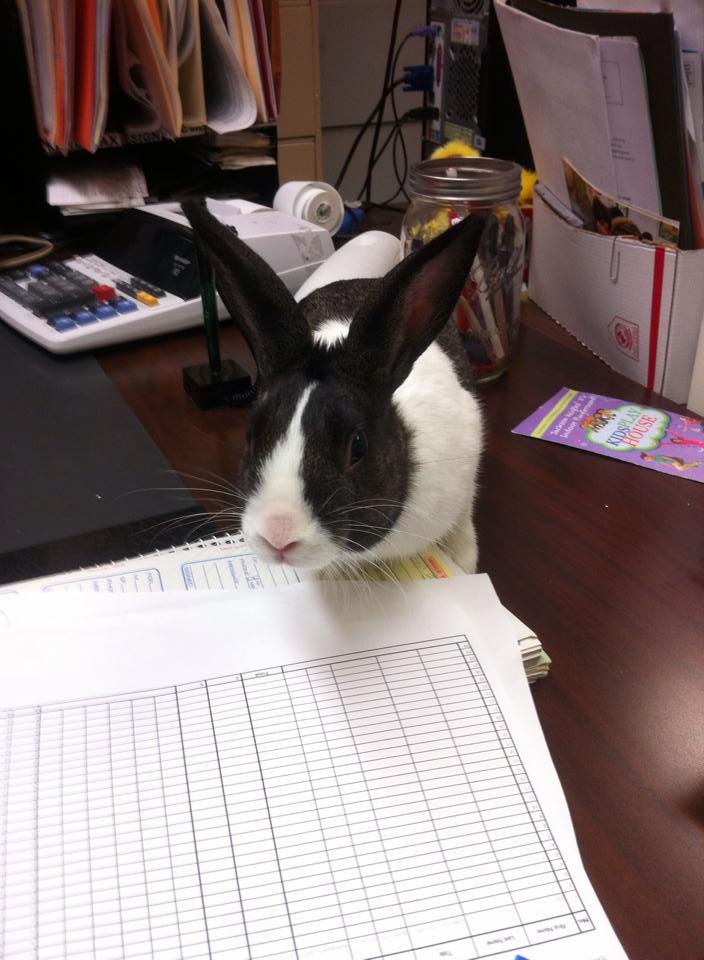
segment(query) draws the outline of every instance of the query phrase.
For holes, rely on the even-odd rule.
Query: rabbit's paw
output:
[[[442,546],[454,561],[466,574],[473,574],[477,572],[478,556],[478,544],[473,523],[469,521],[466,525],[456,527],[443,541]]]

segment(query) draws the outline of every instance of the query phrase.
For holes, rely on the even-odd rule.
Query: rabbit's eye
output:
[[[351,437],[349,458],[351,467],[363,458],[367,452],[368,444],[366,435],[363,430],[359,430]]]

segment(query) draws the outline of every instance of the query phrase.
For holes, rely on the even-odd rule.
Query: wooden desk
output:
[[[481,390],[488,431],[478,510],[481,569],[489,573],[502,601],[537,631],[554,661],[551,677],[534,688],[536,705],[570,808],[587,871],[631,960],[702,960],[704,956],[704,486],[509,433],[512,428],[564,385],[640,402],[660,399],[606,368],[531,305],[525,307],[520,352],[508,376]],[[204,359],[199,336],[186,334],[107,352],[102,365],[165,454],[206,508],[222,509],[221,494],[206,490],[217,477],[233,478],[245,434],[246,412],[234,410],[197,411],[180,387],[181,367]],[[245,349],[234,328],[225,329],[223,352],[248,365]]]
[[[630,400],[658,404],[658,398],[607,369],[532,306],[527,305],[519,354],[508,376],[480,390],[486,415],[487,441],[478,506],[481,569],[489,573],[503,602],[538,632],[554,662],[551,676],[533,689],[538,713],[568,800],[586,869],[631,960],[702,960],[704,956],[704,486],[509,433],[513,427],[564,385]],[[181,368],[205,360],[201,334],[186,333],[103,352],[100,362],[153,438],[205,507],[216,512],[224,507],[217,478],[233,479],[244,440],[247,414],[239,410],[198,411],[181,389]],[[119,531],[85,541],[83,562],[137,550],[138,531],[131,527],[122,543]],[[224,327],[223,354],[250,366],[245,347],[233,327]],[[56,570],[57,556],[48,551],[45,562]],[[64,569],[72,554],[63,550]]]

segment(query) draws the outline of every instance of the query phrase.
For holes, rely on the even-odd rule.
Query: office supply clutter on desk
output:
[[[538,0],[496,0],[496,8],[541,185],[534,200],[529,295],[541,308],[614,369],[679,404],[687,401],[691,384],[700,382],[693,374],[693,361],[704,318],[704,207],[701,174],[704,145],[702,124],[693,122],[693,104],[702,98],[701,86],[704,27],[701,10],[684,19],[701,27],[688,33],[698,44],[699,70],[686,67],[673,15],[659,12],[632,12],[632,4],[616,11],[574,9]],[[662,239],[673,240],[677,224],[677,247],[641,243],[631,225],[622,224],[635,235],[624,237],[620,229],[605,237],[581,231],[560,211],[559,202],[569,206],[570,196],[563,169],[564,159],[598,193],[628,208],[647,211]],[[653,232],[646,224],[638,224],[646,234]]]
[[[0,765],[2,906],[0,932],[5,960],[26,957],[28,943],[37,957],[119,956],[293,960],[465,960],[469,957],[513,960],[520,950],[534,960],[621,960],[625,957],[583,870],[562,792],[540,730],[508,623],[485,576],[356,591],[343,584],[302,583],[270,594],[149,597],[4,596],[0,606],[10,626],[1,632],[4,667],[0,683]]]

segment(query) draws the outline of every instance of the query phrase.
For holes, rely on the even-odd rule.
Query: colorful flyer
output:
[[[596,453],[658,471],[704,482],[704,420],[599,395],[564,388],[512,431],[516,434],[533,437]]]
[[[562,159],[566,185],[572,210],[584,223],[585,229],[608,236],[618,236],[624,239],[631,239],[663,246],[676,247],[679,239],[679,222],[667,219],[658,214],[625,204],[621,201],[604,193],[588,181],[563,157]]]

